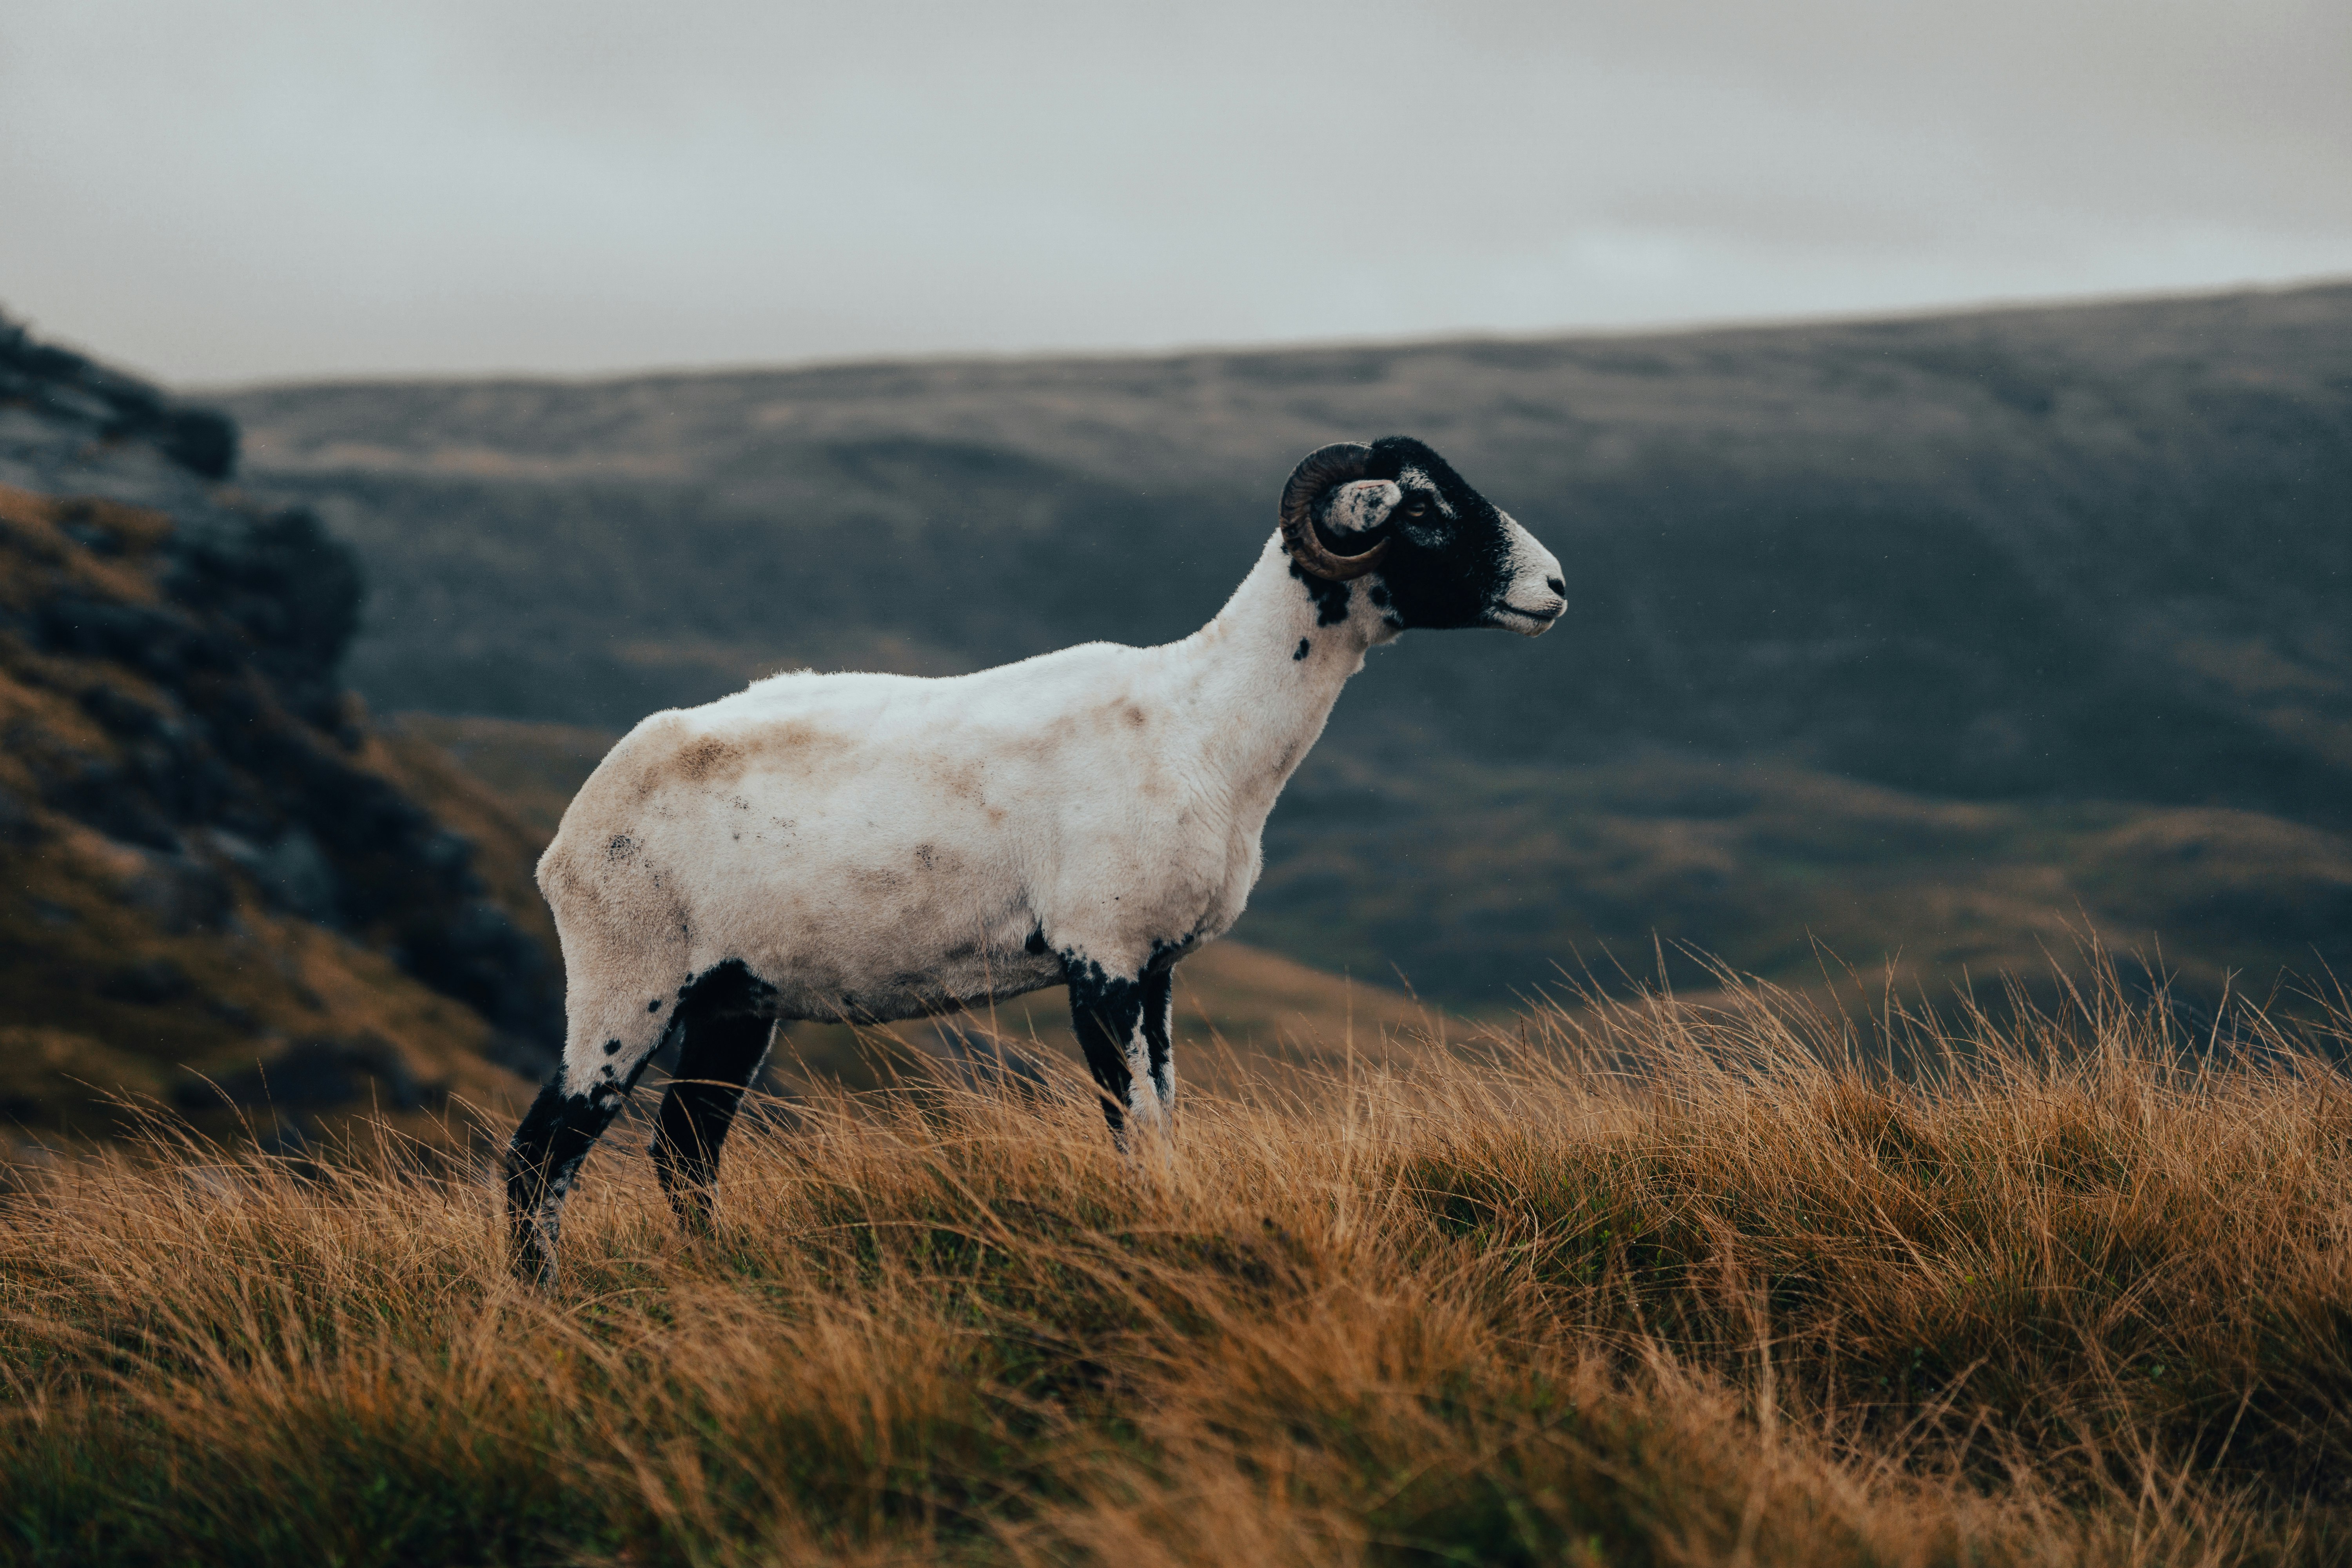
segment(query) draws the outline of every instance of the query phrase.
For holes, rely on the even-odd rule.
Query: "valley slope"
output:
[[[1426,437],[1560,553],[1571,577],[1571,615],[1540,644],[1478,635],[1420,635],[1374,657],[1270,826],[1268,876],[1241,932],[1329,968],[1404,973],[1425,994],[1492,1007],[1603,949],[1644,970],[1661,936],[1783,979],[1816,973],[1822,955],[1940,977],[2023,963],[2085,924],[2125,944],[2164,942],[2201,983],[2352,954],[2352,285],[1909,320],[1641,336],[1053,360],[914,363],[568,382],[356,384],[248,389],[221,400],[247,428],[251,483],[314,506],[365,561],[373,592],[349,668],[376,706],[616,730],[654,707],[707,700],[762,671],[804,664],[950,673],[1096,637],[1141,643],[1179,636],[1213,613],[1270,525],[1271,499],[1296,455],[1325,440],[1404,429]]]

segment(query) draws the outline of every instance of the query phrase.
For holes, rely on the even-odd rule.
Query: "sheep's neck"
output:
[[[1393,636],[1370,601],[1368,583],[1346,584],[1345,613],[1334,622],[1306,582],[1295,574],[1277,540],[1270,540],[1258,563],[1215,618],[1198,633],[1176,646],[1204,725],[1202,761],[1209,774],[1224,784],[1237,826],[1254,833],[1262,825],[1281,789],[1321,733],[1346,680],[1361,668],[1368,647]],[[1326,588],[1327,600],[1340,597]]]

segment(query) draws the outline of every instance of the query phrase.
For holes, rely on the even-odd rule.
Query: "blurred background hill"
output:
[[[352,383],[253,387],[215,400],[244,426],[247,484],[276,504],[307,507],[357,553],[371,586],[347,672],[376,710],[466,717],[472,763],[561,795],[609,736],[653,708],[709,700],[767,670],[807,665],[950,674],[1096,637],[1140,644],[1180,636],[1214,613],[1270,526],[1271,498],[1297,455],[1326,439],[1421,434],[1560,553],[1571,580],[1571,615],[1538,645],[1492,635],[1419,635],[1375,656],[1270,825],[1266,877],[1237,936],[1328,970],[1393,978],[1453,1008],[1493,1009],[1583,964],[1654,973],[1657,941],[1698,945],[1743,969],[1801,984],[1843,962],[1940,984],[2043,963],[2084,925],[2211,990],[2352,959],[2352,285],[2216,296],[1750,330],[1133,357],[917,362],[609,380]]]

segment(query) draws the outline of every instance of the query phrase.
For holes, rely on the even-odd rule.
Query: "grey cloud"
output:
[[[565,371],[845,355],[1555,329],[2233,282],[2352,269],[2352,9],[2296,0],[1986,0],[1933,6],[1870,0],[1652,0],[1652,4],[830,5],[450,3],[375,8],[90,0],[0,18],[0,305],[176,379],[504,368]]]

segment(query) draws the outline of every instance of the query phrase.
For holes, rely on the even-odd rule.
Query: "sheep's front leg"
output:
[[[1172,1027],[1173,971],[1171,966],[1145,975],[1141,1026],[1148,1047],[1150,1079],[1161,1118],[1172,1123],[1175,1098],[1175,1077],[1172,1058]]]
[[[1069,990],[1073,1024],[1092,1076],[1103,1093],[1105,1112],[1115,1143],[1123,1153],[1129,1150],[1129,1122],[1149,1127],[1162,1122],[1165,1097],[1155,1087],[1161,1073],[1171,1070],[1165,1045],[1153,1042],[1154,1030],[1165,1041],[1169,977],[1139,973],[1131,976],[1108,974],[1098,962],[1066,957],[1064,966]]]

